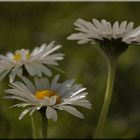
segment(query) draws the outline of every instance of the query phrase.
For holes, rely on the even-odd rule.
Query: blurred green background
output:
[[[94,18],[101,19],[105,19],[111,21],[111,22],[127,20],[129,22],[134,21],[136,28],[140,23],[140,3],[136,2],[132,3],[132,2],[82,2],[37,2],[28,3],[20,2],[22,3],[16,2],[11,3],[5,2],[0,2],[0,53],[4,54],[8,51],[13,51],[22,48],[27,48],[31,50],[36,46],[38,46],[45,42],[49,43],[55,39],[56,44],[62,44],[63,48],[59,51],[65,53],[66,55],[64,60],[60,62],[60,68],[64,70],[66,74],[62,74],[62,79],[72,78],[76,78],[76,82],[83,83],[89,93],[88,98],[93,103],[93,109],[89,110],[81,108],[77,108],[85,115],[85,119],[81,120],[63,111],[58,112],[58,122],[49,121],[48,136],[50,138],[93,138],[94,132],[101,108],[105,90],[107,69],[105,60],[99,50],[98,45],[94,45],[89,44],[83,45],[77,45],[76,41],[70,41],[66,39],[74,30],[74,26],[73,24],[77,18],[82,18],[90,21]],[[130,46],[129,48],[119,59],[117,67],[114,91],[111,106],[104,129],[104,138],[140,138],[140,46]],[[31,138],[32,136],[30,118],[28,115],[19,122],[18,117],[22,109],[18,108],[10,109],[7,108],[14,103],[8,100],[3,99],[4,94],[3,91],[8,88],[8,79],[6,79],[0,83],[0,138]]]

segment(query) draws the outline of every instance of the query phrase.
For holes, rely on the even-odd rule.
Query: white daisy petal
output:
[[[79,44],[84,44],[88,42],[90,40],[85,40],[87,39],[83,40],[79,40],[78,43]]]
[[[22,68],[20,67],[17,72],[17,74],[20,78],[22,76],[23,72]]]
[[[82,119],[84,118],[83,114],[80,112],[75,108],[71,106],[61,106],[61,108],[75,116]]]
[[[39,78],[38,77],[34,77],[35,84],[37,89],[40,90],[42,89],[42,86]]]
[[[91,23],[83,20],[81,19],[79,19],[73,24],[79,28],[75,28],[76,30],[88,33],[93,32],[95,32],[95,35],[97,31],[98,33],[98,31],[95,26]]]
[[[37,110],[39,110],[38,107],[33,107],[29,114],[30,116]]]
[[[134,29],[134,30],[130,35],[132,39],[133,36],[133,38],[138,36],[140,33],[140,26],[138,26],[138,27]]]
[[[52,41],[52,42],[48,44],[47,49],[49,50],[54,47],[54,45],[55,41]]]
[[[127,23],[127,21],[123,21],[120,25],[119,29],[119,33],[121,33],[125,32],[126,27]]]
[[[75,79],[71,79],[73,80],[68,80],[64,82],[63,82],[58,91],[60,94],[61,92],[61,96],[63,96],[68,89],[69,91],[69,89],[72,85],[74,83]]]
[[[102,27],[104,31],[104,32],[108,32],[107,23],[107,21],[103,19],[101,21]]]
[[[35,86],[33,85],[31,81],[24,76],[21,77],[21,78],[28,88],[31,89],[32,92],[34,93],[36,90]]]
[[[79,100],[72,102],[73,105],[80,106],[85,108],[92,109],[92,104],[87,100]]]
[[[34,69],[35,75],[39,76],[37,77],[42,77],[42,72],[40,66],[40,64],[36,63],[32,63],[30,64],[33,69]]]
[[[9,75],[10,82],[13,82],[15,79],[16,75],[19,75],[19,77],[21,73],[22,75],[22,70],[20,73],[20,66],[16,65],[18,66],[14,67]]]
[[[56,110],[51,107],[48,106],[46,110],[46,116],[48,119],[52,119],[53,121],[57,121],[57,114]]]
[[[86,39],[87,36],[83,33],[75,33],[71,34],[68,38],[67,36],[67,39],[72,40],[80,40],[84,39],[82,40]]]
[[[72,97],[80,93],[81,92],[85,91],[86,89],[87,88],[83,88],[79,90],[74,93],[73,93],[71,97]]]
[[[52,96],[51,98],[50,96],[49,102],[50,100],[50,105],[55,105],[56,101],[56,96]]]
[[[46,115],[47,119],[51,119],[52,113],[52,109],[49,105],[46,109]]]
[[[45,53],[42,57],[46,57],[45,56],[50,54],[56,50],[57,50],[63,46],[60,45],[55,46],[53,49],[52,49]]]
[[[107,22],[106,27],[107,32],[110,33],[111,36],[112,30],[111,23],[109,22]]]
[[[57,83],[57,82],[60,76],[58,75],[56,75],[53,79],[50,86],[51,89],[56,89],[57,85],[56,87]]]
[[[16,104],[9,107],[9,110],[11,108],[18,107],[22,107],[31,106],[31,104],[27,103],[18,103],[20,104]]]
[[[127,33],[128,32],[133,30],[134,22],[130,22],[130,24],[129,22],[126,28]]]
[[[43,73],[47,76],[52,76],[52,73],[49,68],[48,68],[42,64],[40,64],[39,67]]]
[[[27,109],[25,110],[20,114],[19,119],[20,121],[30,110],[31,109]]]
[[[0,82],[10,71],[10,70],[6,70],[0,74]]]
[[[41,78],[41,82],[40,80],[42,87],[43,90],[48,89],[49,89],[49,83],[48,78]]]
[[[31,66],[30,64],[25,64],[25,67],[28,72],[31,76],[34,76],[35,75],[35,71],[34,70]]]
[[[13,59],[14,55],[12,52],[8,52],[6,55],[9,59]]]
[[[33,103],[31,101],[26,99],[22,97],[14,96],[6,96],[3,98],[8,99],[17,99],[17,100],[29,103]]]
[[[98,30],[103,31],[103,28],[101,24],[98,20],[93,18],[93,20],[92,20]]]
[[[24,83],[17,81],[14,83],[12,83],[13,86],[17,88],[17,89],[21,91],[25,91],[26,93],[27,95],[27,93],[30,94],[29,97],[30,95],[33,96],[33,92],[32,94],[31,90],[29,90],[29,89]]]
[[[52,108],[53,109],[52,114],[52,119],[53,121],[57,121],[57,114],[56,110]]]
[[[20,114],[19,119],[20,120],[29,112],[33,109],[35,108],[33,107],[26,109]]]
[[[117,20],[113,25],[113,35],[116,40],[118,33],[119,35],[119,24]]]

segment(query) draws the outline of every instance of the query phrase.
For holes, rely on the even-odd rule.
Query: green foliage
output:
[[[97,45],[92,46],[91,44],[81,45],[77,45],[76,41],[70,41],[66,39],[74,30],[73,24],[77,18],[81,18],[92,21],[92,18],[102,19],[106,19],[113,22],[117,20],[120,21],[125,20],[130,21],[134,21],[136,26],[140,24],[139,11],[140,3],[120,2],[121,3],[111,2],[83,2],[77,2],[73,3],[67,2],[49,2],[19,3],[17,2],[9,3],[0,2],[0,53],[4,54],[8,51],[14,51],[15,49],[26,48],[32,50],[35,46],[39,46],[43,43],[49,43],[54,40],[59,44],[63,45],[61,52],[65,53],[65,59],[60,62],[60,67],[64,72],[61,78],[76,78],[76,81],[82,83],[86,86],[89,93],[88,99],[93,103],[93,109],[90,110],[79,108],[85,114],[85,119],[81,120],[65,112],[61,111],[58,112],[58,122],[49,121],[48,136],[50,138],[92,138],[94,133],[94,132],[101,108],[105,90],[106,82],[106,76],[107,70],[106,63]],[[140,48],[137,46],[130,46],[128,50],[119,58],[117,69],[113,99],[104,131],[104,136],[114,138],[140,138],[140,132],[140,78],[139,74],[140,68]],[[18,116],[22,109],[18,108],[14,109],[9,109],[7,108],[15,102],[13,101],[8,101],[2,98],[4,95],[3,90],[9,87],[7,85],[8,80],[4,80],[0,86],[1,93],[0,96],[0,138],[31,138],[32,136],[30,117],[28,116],[19,121]]]

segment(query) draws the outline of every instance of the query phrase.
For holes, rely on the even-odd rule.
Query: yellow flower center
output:
[[[27,61],[30,57],[30,54],[28,52],[26,55],[26,56]]]
[[[13,60],[18,61],[20,61],[22,57],[20,53],[16,53],[14,56]],[[26,56],[27,61],[30,57],[30,54],[28,52],[26,55]]]
[[[40,100],[44,99],[45,97],[49,97],[56,96],[56,104],[57,104],[61,103],[61,99],[60,96],[58,96],[55,92],[47,90],[40,90],[42,91],[38,91],[35,93],[35,97]]]
[[[17,61],[19,61],[21,58],[21,54],[20,53],[16,53],[13,59]]]

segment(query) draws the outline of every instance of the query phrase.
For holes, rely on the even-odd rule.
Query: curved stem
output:
[[[108,59],[108,73],[107,82],[105,95],[104,100],[103,106],[101,111],[97,126],[95,132],[95,138],[101,138],[102,136],[103,127],[107,116],[108,111],[110,106],[112,95],[114,83],[115,74],[116,66],[116,60],[114,61],[111,60],[113,59]]]
[[[32,125],[33,137],[34,139],[39,138],[47,138],[47,124],[48,122],[44,114],[44,113],[36,111],[33,115],[32,113],[31,119]]]

